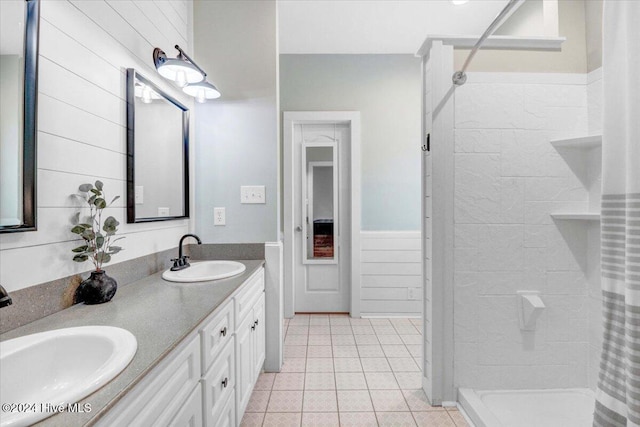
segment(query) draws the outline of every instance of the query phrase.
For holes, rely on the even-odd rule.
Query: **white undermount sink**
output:
[[[168,270],[163,273],[162,278],[168,281],[184,283],[195,282],[210,281],[232,277],[240,274],[244,272],[246,267],[243,263],[232,261],[214,260],[216,261],[204,261],[191,263],[190,267],[181,270],[175,271]]]
[[[55,414],[53,407],[59,405],[74,404],[103,386],[121,372],[133,358],[137,350],[137,340],[130,332],[120,328],[105,326],[86,326],[54,330],[25,336],[5,341],[0,343],[0,398],[3,410],[0,416],[0,427],[29,425]],[[5,408],[7,404],[28,404],[28,407]]]

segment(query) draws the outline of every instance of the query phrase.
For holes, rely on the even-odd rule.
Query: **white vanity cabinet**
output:
[[[239,425],[256,381],[263,365],[265,356],[264,269],[260,268],[240,288],[211,314],[200,325],[125,396],[95,425],[102,426],[181,426],[234,427]]]

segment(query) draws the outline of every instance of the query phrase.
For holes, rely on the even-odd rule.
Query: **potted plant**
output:
[[[84,240],[84,244],[73,249],[73,261],[80,262],[91,261],[96,269],[91,273],[89,278],[81,282],[75,293],[75,301],[90,304],[98,304],[110,301],[116,293],[117,287],[117,282],[106,274],[102,268],[103,264],[110,262],[112,255],[116,254],[123,249],[113,244],[124,237],[114,238],[119,223],[112,215],[102,221],[103,211],[114,203],[121,196],[115,196],[110,203],[106,202],[102,181],[97,180],[94,184],[83,184],[79,186],[79,193],[74,195],[88,204],[90,214],[82,222],[78,211],[74,217],[74,225],[70,232],[78,235]]]

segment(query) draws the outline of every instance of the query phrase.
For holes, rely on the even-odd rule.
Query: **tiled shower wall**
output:
[[[588,131],[587,81],[585,75],[544,74],[470,73],[467,83],[455,91],[455,271],[454,308],[455,386],[488,389],[582,387],[587,385],[589,361],[589,299],[586,269],[588,235],[577,221],[553,221],[550,212],[587,211],[589,194],[571,166],[548,142],[553,139],[586,135]],[[519,329],[516,294],[517,290],[538,290],[547,308],[539,319],[536,331],[523,333]]]

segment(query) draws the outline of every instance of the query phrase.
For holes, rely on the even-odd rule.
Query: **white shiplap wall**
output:
[[[153,47],[159,47],[173,57],[175,43],[188,51],[192,43],[192,0],[114,0],[41,0],[39,64],[38,138],[38,231],[0,235],[0,282],[9,292],[89,270],[90,263],[77,264],[71,261],[71,249],[79,243],[69,231],[70,218],[76,210],[76,202],[69,195],[75,192],[79,184],[99,179],[104,182],[108,197],[122,196],[108,212],[121,222],[119,235],[127,236],[122,245],[126,249],[113,260],[119,262],[177,246],[179,237],[189,231],[189,220],[126,225],[126,68],[134,68],[192,109],[193,102],[156,73],[152,60]]]
[[[361,235],[362,251],[361,262],[361,311],[363,316],[392,315],[415,316],[421,315],[422,300],[422,292],[421,235],[420,231],[362,231]],[[409,292],[413,294],[409,300]]]

